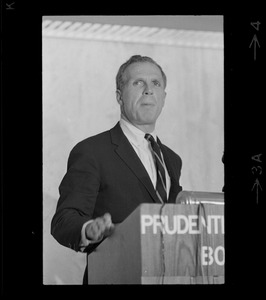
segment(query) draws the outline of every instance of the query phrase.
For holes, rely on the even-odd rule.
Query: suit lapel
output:
[[[116,126],[110,130],[112,142],[113,144],[117,145],[116,152],[119,156],[124,162],[138,178],[146,188],[155,203],[160,203],[160,202],[156,194],[155,190],[148,174],[146,170],[130,143],[126,137],[123,133],[119,123],[119,121]]]

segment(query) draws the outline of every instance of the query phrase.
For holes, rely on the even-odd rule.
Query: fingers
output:
[[[108,213],[107,212],[104,216],[96,218],[93,222],[87,225],[86,230],[86,234],[87,238],[92,239],[90,240],[96,241],[101,240],[103,237],[108,236],[113,233],[114,228],[114,224],[112,224],[111,215]]]
[[[105,228],[104,232],[104,236],[108,236],[112,234],[114,230],[114,224],[112,223],[111,216],[109,213],[106,213],[103,217],[104,224]]]
[[[111,216],[109,213],[105,213],[103,217],[103,220],[107,227],[110,226],[111,226],[112,223]]]
[[[97,219],[96,219],[90,224],[89,229],[89,235],[87,235],[88,237],[94,241],[96,241],[102,239],[104,230],[103,223],[99,218]]]

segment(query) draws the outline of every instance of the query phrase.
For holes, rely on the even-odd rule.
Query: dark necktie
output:
[[[167,202],[166,180],[166,177],[164,165],[160,148],[158,144],[154,139],[152,135],[149,134],[145,134],[145,139],[147,139],[151,144],[152,150],[153,148],[153,153],[155,158],[155,162],[157,171],[156,193],[159,199],[162,203]]]

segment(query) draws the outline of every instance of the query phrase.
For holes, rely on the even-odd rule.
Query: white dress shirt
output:
[[[152,182],[155,189],[156,189],[157,175],[155,160],[153,156],[153,152],[150,143],[145,138],[145,133],[127,121],[122,118],[120,120],[120,125],[123,132],[129,141],[145,168]],[[170,178],[168,172],[164,163],[165,172],[166,176],[166,181],[167,197],[169,196],[170,184]],[[150,133],[157,142],[157,137],[155,131]],[[163,161],[164,162],[164,158]]]
[[[145,138],[145,133],[121,117],[120,121],[120,125],[122,130],[126,137],[129,141],[145,168],[148,174],[155,189],[156,189],[157,173],[156,168],[155,161],[150,143]],[[90,220],[84,224],[81,233],[81,239],[80,248],[82,252],[90,243],[100,242],[100,240],[96,241],[91,241],[86,238],[85,231],[86,225],[94,221]],[[165,172],[166,176],[166,183],[167,197],[169,196],[170,186],[171,183],[169,174],[164,163]],[[150,133],[154,138],[157,142],[157,137],[155,131]],[[164,157],[162,161],[164,162]]]

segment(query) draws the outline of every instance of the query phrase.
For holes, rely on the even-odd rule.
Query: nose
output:
[[[153,93],[153,89],[152,91],[151,85],[147,84],[145,84],[144,94],[147,95],[152,95]]]

